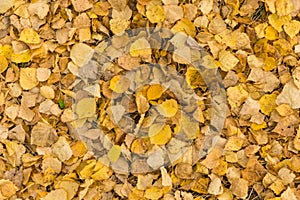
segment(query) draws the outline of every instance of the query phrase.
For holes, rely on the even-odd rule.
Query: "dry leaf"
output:
[[[6,58],[4,58],[6,57],[0,54],[0,74],[5,71],[8,67],[8,62]]]
[[[20,71],[20,86],[25,90],[29,90],[37,86],[39,82],[38,81],[36,76],[37,74],[37,69],[35,68],[21,68]]]
[[[168,100],[167,100],[162,103],[156,107],[160,114],[166,117],[171,117],[175,116],[176,112],[177,114],[178,109],[178,105],[176,100],[172,99]]]
[[[94,51],[93,50],[91,47],[83,43],[75,43],[77,44],[73,45],[70,53],[70,57],[74,63],[80,67],[86,64],[90,60],[92,56]]]
[[[229,71],[236,66],[239,61],[231,52],[224,50],[222,50],[219,54],[219,60],[221,64],[221,69],[224,71]]]
[[[24,42],[28,44],[37,44],[41,43],[42,39],[41,41],[40,37],[36,31],[35,31],[31,28],[26,28],[20,33],[20,37],[19,40]]]
[[[300,89],[296,87],[296,86],[293,81],[294,80],[290,80],[289,82],[285,84],[281,93],[277,96],[276,103],[278,105],[282,104],[286,104],[290,105],[293,109],[297,109],[300,108],[300,100],[299,102],[300,96]]]
[[[96,112],[96,103],[94,99],[92,98],[85,98],[78,101],[78,103],[76,105],[75,112],[77,115],[79,119],[91,117],[95,116]]]
[[[266,115],[270,115],[271,113],[276,107],[277,106],[275,100],[276,102],[277,94],[275,93],[271,93],[273,94],[267,94],[263,96],[259,99],[260,107],[261,112]]]
[[[75,11],[80,12],[86,11],[87,10],[91,8],[92,8],[93,5],[88,1],[90,0],[71,0],[73,6],[75,10]]]
[[[57,135],[55,129],[49,125],[44,123],[39,122],[32,128],[31,133],[31,144],[32,144],[43,147],[48,146],[49,146],[54,143],[57,139]]]
[[[158,124],[154,124],[150,126],[149,130],[149,134],[151,144],[162,145],[166,144],[170,140],[172,132],[170,126],[168,125]]]
[[[156,23],[163,22],[165,18],[165,16],[164,9],[159,5],[154,5],[156,6],[151,6],[151,7],[147,9],[146,14],[147,17],[151,23]]]
[[[13,7],[14,3],[14,1],[12,0],[3,0],[5,1],[1,1],[0,6],[0,12],[1,14],[6,12],[7,11],[12,7]]]
[[[55,93],[54,89],[50,86],[42,86],[40,89],[40,94],[46,98],[49,99],[54,99],[55,97]]]
[[[63,189],[56,189],[58,190],[54,190],[47,194],[45,197],[41,198],[41,200],[51,200],[55,199],[68,200],[67,197],[67,192]]]
[[[139,38],[131,44],[130,49],[130,55],[134,57],[139,57],[146,58],[150,56],[152,52],[150,46],[150,45],[146,38]]]
[[[69,144],[66,140],[65,137],[59,137],[56,143],[52,144],[51,148],[52,148],[53,153],[59,160],[63,162],[71,158],[72,154],[72,151]]]
[[[227,90],[227,94],[229,103],[231,107],[231,108],[235,108],[240,106],[247,98],[248,96],[248,92],[241,86],[243,85],[237,85],[239,86],[229,87]]]

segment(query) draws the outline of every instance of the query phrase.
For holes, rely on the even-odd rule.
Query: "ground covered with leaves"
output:
[[[131,199],[218,200],[245,199],[294,200],[300,199],[300,120],[299,116],[300,100],[300,2],[296,0],[147,0],[54,0],[0,0],[0,199],[87,200]],[[226,98],[225,107],[215,107],[223,91]],[[219,72],[223,84],[218,84],[211,72]],[[221,134],[208,141],[204,138],[212,132]],[[199,158],[203,145],[208,153]],[[202,73],[193,64],[201,62]],[[141,32],[127,30],[143,28]],[[212,126],[214,115],[217,120]]]

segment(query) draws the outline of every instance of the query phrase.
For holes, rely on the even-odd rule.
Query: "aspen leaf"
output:
[[[110,83],[109,88],[113,91],[120,94],[124,92],[129,88],[130,84],[130,80],[120,75],[116,75],[118,76],[114,76],[110,81]]]
[[[270,115],[270,114],[276,107],[277,106],[275,100],[276,102],[277,94],[273,93],[271,94],[266,94],[259,99],[260,107],[261,112],[265,114],[266,115]]]
[[[165,16],[164,9],[159,5],[154,5],[156,6],[151,6],[151,7],[147,9],[146,14],[147,17],[151,23],[156,23],[163,22],[165,18]]]
[[[276,0],[275,3],[276,11],[279,17],[280,16],[285,16],[291,14],[292,10],[293,12],[294,7],[292,2],[290,1],[292,0]]]
[[[299,33],[300,29],[300,22],[296,20],[292,20],[284,24],[284,31],[292,38],[294,37]]]
[[[171,129],[169,125],[158,124],[154,124],[150,126],[149,131],[149,135],[151,144],[162,145],[167,144],[170,139],[172,135],[171,136],[172,132]]]
[[[0,2],[0,13],[4,13],[10,9],[12,6],[13,8],[14,2],[13,0],[4,0]]]
[[[138,40],[134,41],[130,47],[130,55],[134,57],[141,57],[146,58],[150,56],[152,52],[149,42],[144,38],[139,38]]]
[[[0,54],[0,73],[4,72],[6,70],[8,66],[8,62],[6,58],[4,58],[6,57]]]
[[[279,17],[279,16],[275,14],[272,14],[268,16],[269,24],[270,22],[271,26],[279,32],[280,32],[282,31],[282,27],[284,24],[289,22],[290,18],[289,16],[283,16]]]
[[[40,94],[46,98],[49,99],[54,99],[55,95],[55,92],[53,88],[49,86],[42,86],[40,89]]]
[[[278,96],[276,100],[277,105],[284,104],[284,103],[290,105],[293,109],[297,109],[300,108],[300,100],[299,102],[300,94],[300,89],[296,87],[296,86],[293,81],[294,80],[290,80],[287,84],[285,84],[282,91]]]
[[[155,100],[159,98],[160,98],[164,91],[163,85],[162,87],[160,84],[153,84],[155,85],[151,85],[147,90],[147,98],[150,102],[150,100]]]
[[[15,63],[26,63],[30,61],[31,59],[31,55],[30,50],[27,50],[23,51],[19,53],[12,53],[11,56],[11,61]]]
[[[224,50],[219,53],[219,60],[221,65],[221,69],[224,71],[229,71],[236,66],[239,61],[231,52]]]
[[[81,99],[76,105],[75,111],[78,116],[79,119],[85,118],[92,117],[95,115],[96,111],[96,103],[94,99],[92,98],[83,98],[85,99]]]
[[[160,113],[161,114],[167,117],[172,117],[177,113],[178,109],[178,105],[176,100],[172,99],[164,101],[162,104],[161,104],[157,106],[157,109]]]
[[[146,98],[147,97],[145,97],[141,94],[137,94],[136,99],[136,103],[138,110],[139,113],[143,114],[147,112],[150,107],[150,106]]]
[[[2,179],[0,181],[0,198],[3,199],[8,199],[16,193],[17,189],[17,188],[14,184],[14,183],[8,180]]]
[[[121,147],[118,145],[113,145],[111,149],[109,151],[107,155],[109,159],[111,162],[115,162],[119,159],[121,152]]]
[[[274,40],[278,38],[278,33],[272,26],[268,26],[267,28],[266,26],[265,33],[265,38],[269,40]]]
[[[229,103],[232,108],[234,108],[238,107],[246,100],[248,96],[248,92],[240,85],[232,87],[229,87],[227,90],[227,94]]]
[[[77,43],[73,45],[70,52],[70,57],[74,63],[80,67],[87,63],[90,59],[92,56],[94,51],[93,50],[91,47],[83,43]]]
[[[37,44],[41,43],[41,41],[40,37],[36,31],[35,31],[31,28],[26,28],[20,33],[20,37],[19,40],[24,42],[28,44]]]
[[[163,193],[162,189],[161,189],[157,187],[152,187],[150,188],[145,190],[145,196],[147,199],[156,200],[160,199],[163,195]]]
[[[33,88],[38,85],[39,82],[38,81],[36,75],[36,68],[21,68],[20,71],[20,86],[25,90],[29,90]]]
[[[194,37],[196,34],[196,30],[194,24],[189,20],[185,18],[183,18],[179,21],[177,21],[177,23],[173,26],[172,30],[174,30],[176,32],[185,32],[186,34],[192,36],[190,37]]]
[[[52,145],[52,150],[53,152],[60,161],[65,161],[71,158],[72,154],[72,151],[70,147],[68,142],[66,141],[65,137],[59,137],[58,141]]]
[[[125,31],[129,25],[130,23],[131,22],[125,19],[119,18],[115,18],[117,19],[111,19],[110,22],[109,21],[111,31],[115,34],[119,34]]]
[[[63,189],[56,189],[58,190],[54,190],[47,194],[45,197],[41,198],[41,200],[52,200],[54,199],[67,200],[67,192]]]

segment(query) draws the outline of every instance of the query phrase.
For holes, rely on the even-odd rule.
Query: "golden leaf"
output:
[[[25,90],[29,90],[33,88],[38,85],[39,82],[38,81],[36,75],[36,68],[21,68],[20,71],[20,86]]]
[[[185,18],[183,18],[175,24],[172,29],[173,30],[176,32],[185,32],[186,34],[192,36],[190,37],[194,37],[196,34],[196,30],[194,24],[189,20]]]
[[[149,131],[149,135],[151,144],[162,145],[166,144],[170,139],[172,135],[172,133],[171,129],[169,125],[158,124],[154,124],[150,126]]]
[[[35,31],[31,28],[26,28],[20,33],[20,37],[19,40],[24,42],[28,44],[37,44],[41,43],[41,41],[40,37],[36,31]]]
[[[221,65],[221,69],[224,71],[229,71],[236,66],[239,61],[240,60],[236,58],[230,51],[222,50],[219,54],[219,60]]]
[[[6,70],[8,66],[8,62],[6,58],[4,58],[6,57],[0,54],[0,73],[4,72]]]
[[[124,92],[129,88],[130,84],[130,80],[125,77],[124,77],[120,75],[116,75],[118,76],[114,76],[110,81],[110,83],[109,88],[113,91],[120,94]]]
[[[119,159],[121,152],[121,147],[118,145],[113,145],[113,146],[109,151],[107,155],[109,159],[111,162],[115,162]]]
[[[151,55],[152,51],[149,43],[146,38],[139,38],[131,44],[130,49],[130,55],[134,57],[139,57],[147,58]]]
[[[83,98],[85,99],[81,99],[76,105],[75,111],[78,116],[79,119],[85,118],[92,117],[95,115],[96,111],[96,103],[94,99],[92,98]]]
[[[266,115],[270,115],[270,114],[277,106],[275,100],[276,102],[277,94],[275,93],[271,93],[273,94],[266,94],[259,99],[260,107],[261,112],[265,114]]]
[[[150,102],[150,100],[155,100],[159,98],[160,98],[164,91],[163,85],[162,87],[160,84],[153,84],[155,85],[151,85],[147,90],[147,98]]]
[[[147,9],[146,14],[147,17],[151,23],[156,23],[163,22],[165,18],[165,16],[164,9],[159,5],[154,5],[156,6],[151,6],[151,7]]]
[[[292,20],[284,24],[284,31],[292,38],[294,37],[299,33],[300,29],[300,22],[296,20]]]
[[[171,117],[175,116],[176,112],[177,114],[178,109],[178,105],[176,100],[172,99],[164,101],[162,104],[161,104],[157,106],[157,109],[160,113],[161,114],[165,116],[166,117]]]

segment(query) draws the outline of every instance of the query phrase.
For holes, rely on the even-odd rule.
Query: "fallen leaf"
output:
[[[219,60],[221,64],[221,69],[224,71],[229,71],[236,66],[239,61],[231,52],[224,50],[222,50],[219,54]]]
[[[0,74],[4,72],[8,67],[8,62],[6,58],[4,58],[6,57],[0,54]]]
[[[92,117],[96,114],[96,103],[94,99],[92,98],[86,98],[82,99],[76,104],[75,111],[78,116],[79,119],[85,118]]]
[[[20,86],[25,90],[29,90],[37,86],[39,82],[38,81],[36,76],[37,74],[37,69],[35,68],[21,68],[20,71]]]
[[[35,31],[31,28],[26,28],[20,33],[20,37],[19,40],[24,42],[28,44],[37,44],[41,43],[42,39],[41,41],[40,37],[36,31]]]
[[[74,63],[80,67],[86,64],[91,58],[93,54],[94,50],[89,46],[83,43],[77,43],[73,45],[70,52],[70,57]]]
[[[170,139],[172,135],[171,136],[172,132],[171,129],[169,125],[158,124],[154,124],[150,126],[148,136],[149,134],[151,144],[162,145],[167,144]]]
[[[59,137],[57,141],[51,146],[53,152],[59,160],[63,162],[71,158],[72,154],[72,151],[68,142],[67,142],[65,137]]]
[[[159,5],[154,5],[156,6],[151,6],[151,7],[147,9],[146,14],[147,17],[151,23],[156,23],[163,22],[165,18],[165,16],[164,9]]]
[[[142,37],[144,38],[140,38],[133,42],[130,47],[130,55],[134,57],[139,57],[139,56],[143,58],[147,58],[147,57],[151,56],[152,51],[150,47],[150,45],[146,38]]]
[[[271,93],[273,94],[266,94],[259,99],[260,107],[261,112],[266,115],[270,115],[271,113],[276,107],[277,106],[275,100],[276,102],[277,94],[275,93]]]
[[[284,85],[283,89],[279,95],[277,96],[276,100],[276,104],[278,105],[282,104],[286,104],[290,105],[293,109],[297,109],[300,108],[300,101],[298,101],[300,97],[300,89],[296,87],[296,86],[293,81],[294,80],[290,80],[289,82]]]
[[[171,117],[175,116],[176,112],[177,114],[178,109],[178,105],[176,100],[172,99],[168,100],[167,100],[162,103],[156,107],[160,114],[166,117]]]

